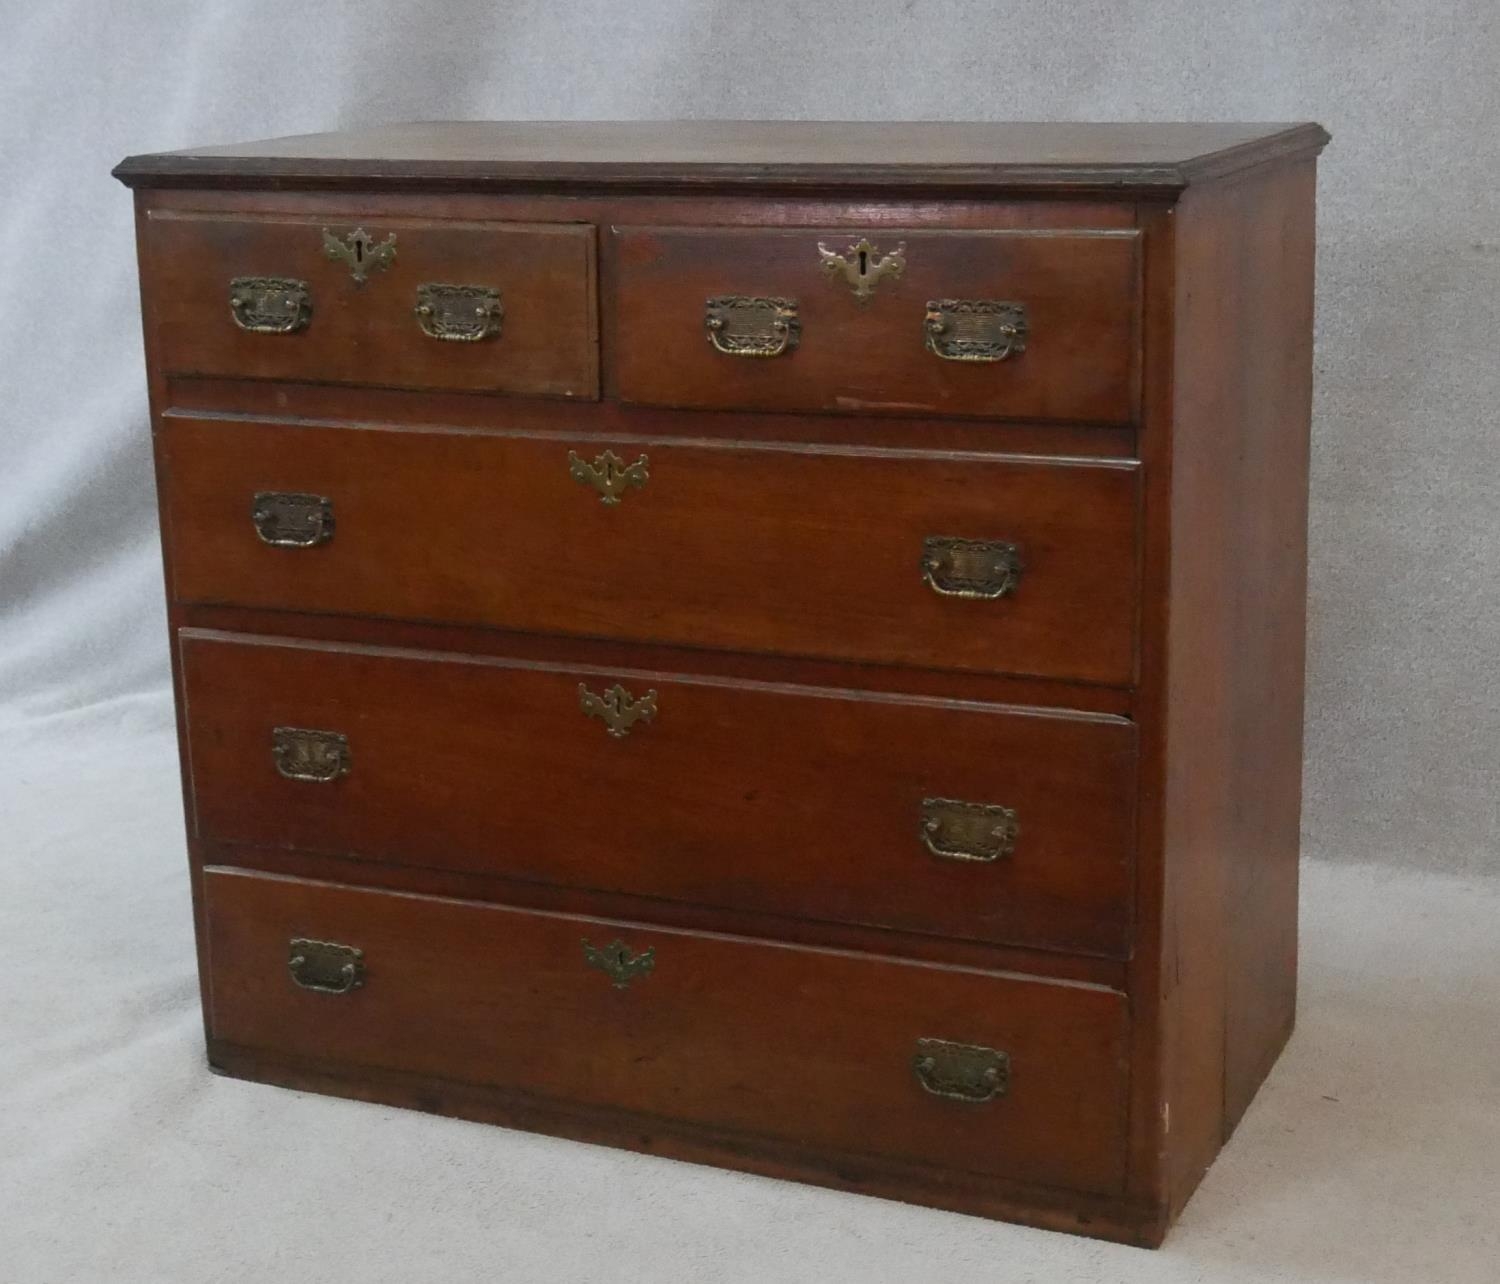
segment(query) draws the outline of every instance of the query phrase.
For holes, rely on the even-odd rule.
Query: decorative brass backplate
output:
[[[306,939],[292,939],[289,944],[288,966],[294,982],[302,988],[330,994],[344,994],[361,987],[364,982],[363,951],[347,945]]]
[[[776,357],[794,350],[799,342],[800,328],[797,300],[779,297],[717,296],[706,300],[705,325],[709,341],[717,351],[731,356],[757,358]]]
[[[820,241],[817,246],[822,268],[835,282],[841,281],[849,286],[860,304],[868,302],[880,280],[888,277],[892,279],[898,278],[904,271],[906,242],[900,242],[892,252],[882,255],[866,237],[852,244],[843,255],[829,249]]]
[[[229,304],[234,323],[246,331],[268,334],[286,334],[298,332],[308,325],[313,311],[308,283],[301,280],[283,277],[236,277],[230,280]]]
[[[430,337],[446,341],[474,342],[500,336],[503,319],[503,307],[498,289],[479,286],[427,283],[417,286],[417,302],[414,310],[422,331]]]
[[[330,782],[348,774],[352,767],[348,738],[340,733],[282,726],[272,729],[272,755],[277,772],[288,780],[322,783]]]
[[[943,359],[962,362],[998,362],[1025,351],[1029,323],[1024,305],[1006,301],[945,299],[928,301],[924,324],[926,349]]]
[[[352,278],[357,286],[363,286],[370,272],[387,269],[396,257],[395,234],[388,235],[384,241],[377,244],[374,238],[361,227],[349,233],[342,240],[325,227],[321,230],[324,254],[331,260],[343,262],[350,267]]]
[[[586,937],[582,941],[586,965],[605,972],[611,979],[615,988],[625,989],[635,977],[642,977],[653,971],[655,966],[654,947],[648,948],[644,953],[636,955],[618,937],[603,948],[594,947]]]
[[[1006,1053],[978,1045],[968,1045],[929,1038],[919,1038],[912,1062],[914,1074],[923,1088],[935,1096],[970,1103],[984,1103],[1007,1093],[1010,1071],[1009,1057]]]
[[[928,798],[921,803],[920,839],[931,854],[944,859],[987,863],[1013,854],[1019,830],[1015,810],[999,805],[978,804],[946,799]]]
[[[326,543],[333,537],[335,525],[331,499],[314,494],[282,492],[256,492],[252,499],[251,518],[258,536],[265,544],[281,547],[307,548]]]
[[[624,738],[636,722],[651,722],[657,711],[657,692],[653,689],[638,699],[634,698],[621,686],[616,684],[599,696],[593,693],[581,682],[578,687],[580,706],[587,716],[599,718],[605,723],[610,737]]]
[[[602,504],[614,506],[620,504],[620,497],[627,489],[644,487],[649,478],[649,459],[644,453],[635,462],[628,464],[611,450],[607,449],[590,464],[570,449],[568,457],[570,475],[579,483],[593,487],[600,493]]]
[[[1020,553],[1017,545],[1001,541],[982,541],[943,537],[925,538],[920,566],[923,580],[936,592],[942,595],[973,599],[999,599],[1015,591],[1021,573]]]

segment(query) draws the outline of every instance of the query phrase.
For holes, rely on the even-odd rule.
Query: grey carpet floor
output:
[[[884,1281],[1024,1284],[1321,1281],[1355,1284],[1493,1284],[1500,1279],[1500,884],[1308,860],[1305,875],[1300,1026],[1290,1048],[1163,1250],[1153,1253],[364,1104],[320,1098],[210,1076],[202,1056],[169,706],[157,695],[26,723],[0,723],[0,1284],[282,1282],[627,1284],[631,1281]]]

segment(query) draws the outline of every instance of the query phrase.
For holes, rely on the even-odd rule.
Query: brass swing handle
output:
[[[363,951],[354,947],[337,943],[298,938],[289,942],[288,967],[294,982],[302,988],[328,994],[346,994],[364,985]]]
[[[1029,326],[1025,305],[1011,301],[943,299],[928,301],[923,321],[924,348],[941,359],[965,363],[998,363],[1025,352]],[[721,354],[738,357],[765,358],[781,356],[795,350],[801,337],[797,300],[773,296],[718,296],[705,301],[705,327],[710,343]]]
[[[500,292],[493,287],[427,283],[417,286],[414,313],[422,333],[441,341],[476,342],[501,336],[504,314]],[[285,335],[300,332],[309,325],[313,311],[310,287],[306,281],[282,277],[235,277],[230,282],[229,305],[234,323],[242,330],[262,334]]]
[[[924,542],[920,566],[923,581],[935,592],[944,596],[984,600],[1000,599],[1014,593],[1022,572],[1020,549],[1016,544],[1004,541],[969,540],[951,537],[927,537]]]
[[[309,324],[312,314],[312,302],[310,289],[306,281],[285,277],[245,277],[233,277],[229,284],[229,304],[233,321],[240,329],[260,334],[291,334],[301,331]]]
[[[499,289],[484,286],[426,283],[417,286],[417,301],[414,312],[422,332],[432,338],[443,341],[476,342],[501,336],[504,312]]]
[[[252,496],[251,519],[258,538],[264,543],[275,547],[298,548],[316,547],[334,538],[335,522],[332,500],[328,497],[308,493],[263,491]]]
[[[991,863],[1014,855],[1019,829],[1016,810],[997,804],[981,804],[942,798],[925,798],[921,805],[919,835],[922,844],[930,854],[941,859],[977,863]]]
[[[928,301],[924,324],[924,343],[928,351],[945,360],[973,363],[1000,362],[1025,351],[1029,325],[1025,305],[1016,302],[989,300],[940,299]]]
[[[705,327],[708,339],[716,351],[729,356],[753,358],[772,358],[791,352],[796,348],[801,334],[797,300],[767,296],[716,296],[705,301]]]
[[[912,1061],[913,1073],[923,1089],[934,1096],[975,1104],[981,1104],[1008,1093],[1011,1062],[1007,1053],[981,1045],[967,1045],[934,1038],[918,1038]]]

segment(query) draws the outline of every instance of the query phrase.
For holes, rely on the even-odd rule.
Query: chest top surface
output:
[[[1329,137],[1316,123],[1022,123],[714,121],[470,122],[405,123],[133,156],[118,165],[114,175],[131,186],[513,188],[518,186],[659,187],[750,187],[794,184],[827,189],[933,188],[968,191],[1063,191],[1172,194],[1189,186],[1271,161],[1319,151]]]

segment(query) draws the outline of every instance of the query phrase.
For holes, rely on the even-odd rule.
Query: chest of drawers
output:
[[[816,125],[413,125],[130,158],[115,172],[135,190],[146,346],[209,1062],[226,1072],[1144,1244],[1158,1242],[1244,1111],[1291,1030],[1294,1013],[1315,162],[1327,136],[1317,126]]]

